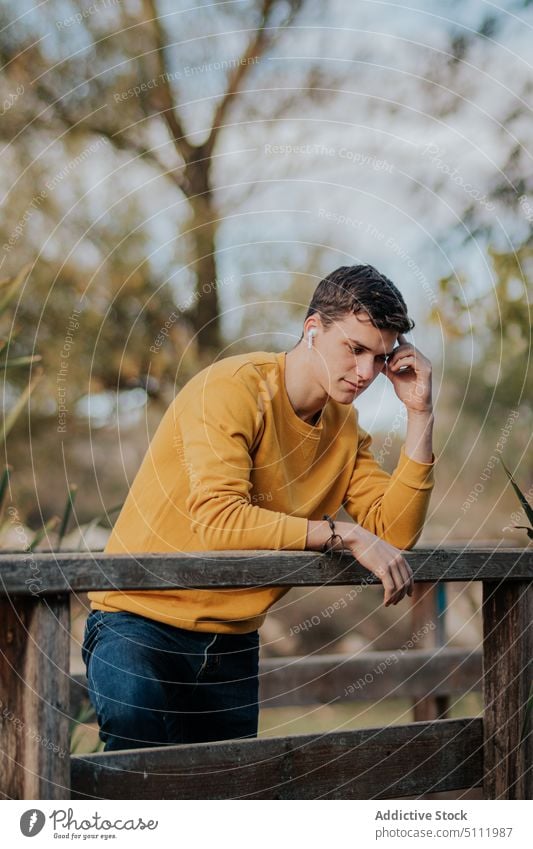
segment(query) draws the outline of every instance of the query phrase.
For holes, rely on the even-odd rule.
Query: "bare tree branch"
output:
[[[71,130],[75,132],[87,132],[106,137],[117,149],[132,152],[151,164],[164,176],[171,180],[173,184],[186,193],[187,184],[183,172],[168,169],[153,151],[141,142],[125,135],[122,130],[113,131],[102,125],[96,124],[83,118],[78,120],[71,116],[60,99],[57,98],[40,82],[35,88],[42,99],[52,104],[57,116]]]
[[[240,58],[232,74],[230,74],[227,90],[216,108],[210,133],[204,147],[209,156],[212,152],[220,129],[223,125],[225,117],[232,100],[240,90],[251,64],[264,53],[267,42],[267,33],[266,26],[271,9],[276,5],[276,0],[262,0],[261,18],[259,25],[246,49]]]
[[[158,157],[151,148],[146,147],[145,145],[128,137],[107,131],[105,128],[93,127],[91,131],[102,134],[109,139],[117,148],[135,153],[140,157],[158,169],[161,174],[171,180],[173,184],[187,195],[188,184],[184,176],[184,166],[179,170],[173,169],[169,169]]]
[[[251,65],[255,64],[254,60],[260,58],[275,40],[277,30],[269,31],[268,24],[271,13],[279,4],[277,0],[261,0],[261,16],[259,24],[247,48],[242,55],[229,79],[227,90],[217,106],[209,136],[203,147],[207,155],[211,155],[220,130],[224,125],[226,116],[232,100],[240,90]],[[289,14],[280,26],[284,28],[291,23],[302,4],[302,0],[291,0]]]
[[[159,74],[163,80],[163,84],[157,88],[156,96],[161,106],[161,114],[166,122],[177,150],[183,159],[187,162],[194,151],[194,147],[190,145],[186,137],[180,120],[170,84],[168,80],[167,43],[165,34],[159,18],[155,0],[144,0],[144,5],[155,35],[156,49],[156,57]]]

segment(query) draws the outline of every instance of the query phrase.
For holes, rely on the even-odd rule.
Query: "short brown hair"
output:
[[[305,319],[313,314],[318,313],[325,328],[329,327],[332,323],[350,313],[367,312],[373,325],[378,328],[395,330],[399,333],[406,333],[415,326],[415,322],[408,316],[407,307],[402,295],[393,282],[370,265],[341,266],[321,280],[312,297]]]

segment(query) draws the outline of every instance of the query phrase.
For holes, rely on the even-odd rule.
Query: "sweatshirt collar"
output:
[[[307,423],[297,415],[290,401],[287,391],[285,381],[286,359],[286,351],[275,354],[279,366],[280,374],[280,383],[283,408],[287,423],[297,432],[310,438],[319,439],[324,428],[324,423],[325,407],[322,411],[318,423],[314,425]]]

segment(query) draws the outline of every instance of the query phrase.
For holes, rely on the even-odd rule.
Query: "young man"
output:
[[[320,550],[331,539],[330,548],[345,548],[384,583],[384,604],[397,604],[413,587],[412,572],[400,550],[412,548],[421,533],[433,484],[431,364],[402,335],[414,326],[401,295],[393,283],[370,266],[341,267],[320,282],[309,305],[300,342],[287,353],[257,352],[227,357],[202,370],[181,389],[161,421],[105,549],[114,553],[181,552],[227,549]],[[93,592],[82,651],[105,750],[257,736],[259,630],[271,605],[289,590],[280,586],[213,591],[185,589]],[[370,450],[371,437],[359,427],[353,402],[381,373],[389,379],[407,411],[407,434],[396,469],[390,476],[377,463]],[[342,504],[354,522],[335,522],[336,539],[323,515],[335,516]]]

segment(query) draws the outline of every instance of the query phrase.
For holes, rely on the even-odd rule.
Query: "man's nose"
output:
[[[371,380],[374,376],[374,362],[373,358],[367,358],[366,357],[358,359],[356,366],[357,373],[358,379],[366,381]]]

